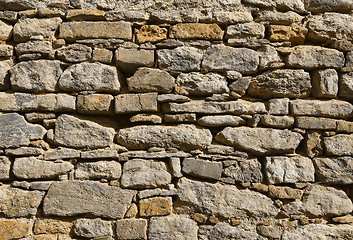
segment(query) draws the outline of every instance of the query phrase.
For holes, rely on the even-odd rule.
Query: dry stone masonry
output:
[[[0,240],[213,240],[249,239],[260,240],[353,239],[353,2],[349,0],[140,0],[0,0]]]

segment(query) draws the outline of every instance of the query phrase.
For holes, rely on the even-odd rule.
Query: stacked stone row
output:
[[[313,238],[353,239],[352,197],[353,171],[353,48],[352,3],[342,0],[335,1],[237,0],[227,2],[173,1],[159,5],[156,1],[139,3],[111,1],[39,1],[0,0],[0,181],[0,239],[52,240],[75,239],[307,239]]]

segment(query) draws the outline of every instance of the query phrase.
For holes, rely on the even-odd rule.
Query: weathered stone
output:
[[[284,115],[289,113],[289,101],[291,101],[287,98],[283,98],[279,99],[270,99],[269,102],[269,114],[278,115]]]
[[[69,115],[64,114],[59,116],[55,124],[55,133],[54,140],[56,144],[67,147],[80,148],[95,148],[106,147],[113,143],[113,138],[116,131],[112,128],[104,127],[94,122],[87,120],[85,120]],[[94,141],[91,140],[94,139]]]
[[[50,41],[28,41],[26,42],[17,44],[15,49],[18,56],[24,55],[27,54],[35,54],[39,53],[41,57],[45,58],[49,57],[48,56],[53,50],[52,42]]]
[[[81,152],[81,153],[80,157],[84,159],[93,159],[112,158],[118,158],[119,156],[118,152],[120,151],[123,152],[127,152],[127,149],[124,147],[117,145],[117,147],[116,149],[112,147],[112,145],[111,144],[110,148],[101,149],[86,151]]]
[[[215,114],[245,114],[266,113],[266,109],[264,104],[260,102],[253,102],[242,100],[223,102],[215,102],[199,100],[195,100],[190,102],[182,103],[168,103],[163,105],[162,108],[163,112],[170,113],[175,113],[190,112],[194,113]]]
[[[134,92],[154,92],[167,93],[171,92],[174,88],[175,84],[175,80],[168,72],[157,69],[143,67],[138,69],[132,77],[127,78],[127,82],[129,91]]]
[[[157,50],[158,65],[160,69],[170,71],[181,71],[185,72],[192,71],[199,71],[200,69],[203,56],[203,51],[199,49],[192,47],[186,46],[178,47],[174,49],[167,49]]]
[[[177,185],[180,191],[179,197],[181,201],[191,204],[206,213],[218,215],[228,218],[228,217],[232,217],[236,214],[240,217],[249,218],[247,217],[257,218],[276,216],[279,211],[274,205],[271,199],[259,193],[248,190],[240,190],[236,187],[231,185],[224,186],[219,183],[214,184],[189,180],[185,178],[181,178]]]
[[[215,140],[221,143],[239,148],[245,150],[258,154],[270,154],[289,153],[293,153],[296,149],[303,138],[301,134],[297,133],[287,130],[280,130],[261,128],[257,128],[241,127],[235,128],[227,127],[216,135]]]
[[[24,117],[16,113],[10,113],[6,114],[0,114],[0,124],[1,128],[0,135],[0,147],[3,148],[14,147],[18,147],[24,145],[28,145],[30,140],[34,140],[43,139],[44,135],[45,135],[46,131],[43,127],[39,125],[29,124],[25,121]]]
[[[170,32],[169,34],[170,38],[183,39],[196,39],[217,40],[222,40],[224,32],[223,31],[217,24],[192,23],[181,23],[175,25],[170,28]]]
[[[14,174],[17,178],[24,179],[42,179],[40,178],[48,179],[52,179],[56,178],[60,175],[67,173],[74,169],[74,167],[71,163],[67,162],[59,163],[55,163],[53,162],[40,160],[34,157],[25,157],[23,158],[16,158],[13,165],[12,170]]]
[[[22,222],[10,220],[3,220],[1,221],[0,222],[0,240],[18,239],[26,236],[30,231],[31,226],[30,225],[29,223]]]
[[[259,235],[255,232],[246,229],[233,227],[225,223],[219,223],[214,226],[206,225],[201,225],[199,231],[199,239],[206,240],[210,239],[214,240],[233,239],[247,239],[260,240],[265,239]]]
[[[352,117],[353,113],[353,105],[348,102],[337,100],[320,101],[318,100],[291,100],[290,102],[292,114],[296,116],[303,116],[301,115],[314,116],[328,117],[339,118],[348,118]]]
[[[80,39],[93,38],[98,38],[109,39],[114,38],[128,40],[132,39],[132,34],[131,23],[126,22],[122,21],[114,22],[99,22],[80,21],[78,22],[66,22],[61,24],[59,34],[59,38],[63,38],[63,39],[71,41]]]
[[[260,120],[260,124],[263,126],[269,127],[280,128],[291,128],[294,124],[295,121],[293,117],[289,116],[276,116],[266,115],[262,115]]]
[[[67,14],[66,15],[66,19],[71,21],[75,21],[94,20],[105,20],[104,15],[104,11],[87,9],[76,9],[72,10],[68,10]]]
[[[18,16],[17,12],[13,11],[5,10],[6,11],[1,11],[0,14],[0,19],[8,21],[15,22],[17,21],[17,16]]]
[[[174,239],[187,240],[198,240],[197,236],[198,228],[196,222],[190,219],[177,216],[168,216],[166,217],[155,217],[151,218],[149,226],[148,239],[155,240],[170,240]]]
[[[339,85],[339,91],[338,95],[341,97],[349,99],[352,99],[353,87],[352,81],[353,79],[353,73],[351,72],[343,74],[340,76]]]
[[[11,39],[12,35],[13,29],[12,25],[11,25],[0,20],[0,41],[6,41]]]
[[[304,145],[304,149],[308,157],[309,156],[311,158],[318,156],[322,154],[323,150],[322,142],[323,142],[321,135],[317,132],[312,131],[308,131],[305,138]]]
[[[251,12],[247,11],[214,11],[216,12],[212,12],[212,16],[211,21],[214,22],[221,24],[235,24],[240,23],[251,22],[253,19]]]
[[[324,70],[317,70],[312,73],[312,79],[313,89],[312,94],[314,97],[321,98],[334,98],[337,96],[338,90],[338,75],[335,69],[326,69]],[[341,91],[342,91],[344,87],[342,85],[344,81],[343,79],[341,85]],[[342,79],[345,78],[343,74]]]
[[[149,159],[161,159],[173,157],[184,157],[182,158],[193,156],[189,153],[186,153],[182,151],[178,151],[177,149],[173,148],[171,148],[171,150],[167,152],[163,151],[157,152],[137,151],[129,151],[121,154],[118,156],[122,159],[126,159],[127,160],[130,158]]]
[[[353,142],[352,144],[353,135],[349,135],[340,134],[330,137],[324,137],[324,144],[326,152],[326,154],[330,156],[334,155],[341,156],[349,155],[353,155],[353,148],[352,150]]]
[[[125,190],[115,187],[111,187],[105,184],[95,182],[83,181],[85,182],[77,181],[63,181],[61,182],[55,182],[51,185],[47,194],[44,200],[43,210],[45,215],[68,216],[73,216],[83,214],[90,214],[94,216],[117,219],[123,218],[130,205],[135,192],[130,190]]]
[[[271,24],[285,25],[289,25],[293,23],[298,22],[298,23],[302,21],[304,17],[292,11],[283,12],[279,12],[264,10],[265,11],[260,11],[257,20],[262,21],[268,22]]]
[[[181,172],[181,163],[180,158],[173,157],[169,159],[169,164],[172,174],[173,177],[178,177],[178,178],[183,176]]]
[[[227,37],[245,38],[247,37],[264,38],[265,34],[265,27],[263,24],[251,22],[252,23],[246,23],[234,25],[231,25],[227,27]]]
[[[337,126],[336,131],[339,132],[352,133],[353,131],[353,123],[348,121],[341,120],[337,120]]]
[[[100,161],[96,162],[88,162],[78,163],[75,170],[75,178],[80,180],[93,179],[105,179],[112,180],[120,178],[122,172],[120,163],[119,163],[115,161]]]
[[[35,216],[38,208],[46,192],[36,191],[28,191],[10,187],[8,186],[0,186],[0,212],[7,217],[24,217]]]
[[[161,124],[162,122],[162,117],[160,115],[152,114],[139,114],[135,115],[129,119],[131,123],[138,122],[148,122],[156,124]]]
[[[330,11],[339,12],[346,12],[346,13],[353,9],[353,3],[349,1],[343,0],[332,1],[328,0],[319,0],[321,1],[315,0],[305,0],[305,5],[306,9],[312,12],[317,13]]]
[[[134,203],[132,203],[130,207],[126,213],[125,216],[125,218],[135,218],[137,216],[138,212],[138,208],[136,204]]]
[[[315,16],[309,20],[308,25],[309,32],[308,33],[308,39],[315,42],[324,42],[331,38],[353,40],[353,26],[352,22],[353,18],[352,16],[346,14],[334,13],[323,13],[325,14]]]
[[[287,61],[287,65],[290,67],[309,69],[318,68],[339,68],[344,66],[345,61],[344,54],[338,50],[326,48],[318,46],[297,46],[292,53],[288,56]]]
[[[92,54],[92,58],[93,62],[100,62],[110,64],[112,63],[113,56],[113,52],[106,49],[98,48],[94,48]]]
[[[183,164],[182,169],[183,173],[193,176],[211,179],[217,180],[221,178],[222,172],[222,163],[218,162],[213,162],[201,160],[190,158],[186,158],[183,160]]]
[[[256,159],[246,159],[248,160],[240,161],[235,161],[234,164],[224,169],[224,175],[237,182],[244,183],[257,183],[262,182],[263,178],[263,176],[261,170],[261,166],[260,162]]]
[[[216,154],[231,155],[234,153],[234,148],[229,146],[218,145],[214,144],[215,145],[210,145],[207,149],[208,153],[212,154]]]
[[[80,153],[78,150],[67,148],[59,148],[57,149],[51,149],[47,151],[45,151],[44,156],[44,160],[52,160],[65,159],[78,158],[80,157]]]
[[[117,237],[119,240],[140,239],[146,240],[147,238],[146,234],[147,230],[147,220],[145,219],[124,219],[122,220],[118,220],[116,223],[116,233]]]
[[[109,92],[116,92],[120,91],[120,84],[119,80],[123,77],[121,75],[115,67],[99,63],[89,63],[85,62],[85,63],[76,64],[71,66],[64,71],[60,78],[58,83],[59,87],[63,90],[70,91],[86,91]]]
[[[91,219],[87,219],[81,218],[74,221],[73,226],[73,231],[75,235],[79,237],[90,238],[96,238],[109,236],[113,236],[112,224],[108,221],[102,220],[99,218]]]
[[[298,240],[303,240],[312,238],[313,239],[317,238],[318,239],[327,239],[331,238],[342,239],[348,239],[351,237],[352,233],[353,230],[351,225],[334,225],[314,224],[308,224],[310,225],[293,228],[285,229],[282,235],[282,239],[285,240],[297,239]]]
[[[200,128],[195,127],[197,126],[182,124],[184,125],[172,126],[138,126],[122,129],[118,131],[117,138],[118,143],[130,149],[147,149],[151,147],[165,147],[163,148],[173,147],[181,149],[197,149],[204,148],[211,144],[212,139],[212,135],[208,129]]]
[[[336,122],[338,122],[334,119],[323,118],[313,117],[297,117],[296,120],[296,127],[306,129],[310,129],[329,130],[335,130],[336,128]]]
[[[268,45],[267,45],[260,47],[258,50],[258,52],[260,56],[259,70],[261,71],[269,69],[278,68],[285,66],[284,62],[283,64],[283,59],[282,57],[276,49],[276,48],[273,47]]]
[[[300,156],[286,157],[279,156],[277,157],[266,157],[265,168],[265,172],[268,180],[270,184],[290,183],[305,182],[315,182],[315,169],[311,159],[304,157]]]
[[[83,44],[84,44],[92,48],[105,48],[111,50],[115,50],[119,47],[120,47],[124,40],[120,39],[84,39],[82,40],[76,40],[76,43]]]
[[[159,26],[155,25],[143,25],[139,30],[135,30],[136,32],[136,41],[138,44],[142,44],[146,42],[154,43],[159,42],[165,39],[167,39],[167,32],[168,32],[166,28],[160,28]]]
[[[116,50],[115,55],[116,64],[121,71],[131,73],[135,72],[137,68],[142,67],[152,67],[154,64],[154,51],[152,50],[136,49],[132,48],[130,49],[121,47]]]
[[[190,73],[182,73],[177,77],[176,81],[176,85],[184,89],[192,95],[196,95],[201,96],[220,93],[228,93],[229,91],[227,84],[226,78],[220,75],[213,73],[203,74],[196,72]]]
[[[170,174],[167,170],[166,164],[163,162],[154,161],[150,160],[132,160],[125,163],[123,167],[123,173],[121,179],[121,185],[126,188],[133,188],[137,189],[142,188],[154,188],[166,185],[170,183],[172,178]]]
[[[249,87],[250,84],[252,79],[251,77],[241,77],[236,80],[236,81],[229,85],[230,90],[231,90],[238,94],[242,96],[245,95],[246,92]]]
[[[158,95],[158,102],[186,102],[191,100],[187,97],[182,95],[174,94],[160,94],[162,95]]]
[[[244,74],[244,73],[249,74],[256,72],[259,64],[259,54],[253,50],[245,48],[235,48],[223,45],[224,44],[217,44],[219,45],[214,45],[207,49],[205,56],[202,63],[202,68],[211,71],[221,71],[234,70]]]
[[[57,83],[62,72],[60,66],[60,61],[44,60],[37,60],[31,61],[21,62],[17,64],[10,70],[11,74],[10,80],[13,89],[23,91],[46,92],[55,92],[57,89]]]
[[[327,216],[339,216],[344,215],[349,213],[353,211],[353,206],[352,202],[348,197],[344,191],[336,189],[332,187],[328,187],[317,185],[312,185],[306,189],[302,200],[303,204],[303,208],[304,212],[316,217]]]
[[[143,190],[138,193],[138,197],[141,199],[148,198],[156,196],[174,196],[178,195],[178,190],[173,187],[172,188],[170,184],[169,186],[170,190],[162,189],[161,188],[149,189]]]
[[[149,19],[149,13],[142,11],[126,10],[122,10],[118,11],[114,10],[105,13],[105,17],[107,21],[115,21],[119,20],[134,21],[144,21]]]
[[[217,116],[205,116],[198,119],[197,122],[199,125],[211,127],[230,126],[238,126],[246,123],[246,120],[238,116],[230,115],[221,115]]]
[[[156,198],[143,199],[139,201],[140,216],[144,217],[157,216],[161,216],[170,215],[172,210],[172,198],[170,197],[154,197]]]
[[[282,187],[270,185],[268,193],[270,197],[274,198],[285,199],[301,199],[302,195],[303,195],[303,191],[298,189],[294,189],[289,187]]]
[[[349,214],[345,216],[332,218],[333,222],[338,223],[345,224],[349,224],[353,223],[353,216]]]
[[[33,232],[36,234],[70,234],[73,223],[69,219],[68,221],[55,219],[37,218],[34,225]]]
[[[284,70],[280,69],[280,70],[269,71],[254,78],[249,87],[248,93],[254,97],[263,98],[287,97],[291,98],[306,97],[310,95],[311,91],[311,81],[310,74],[302,70],[290,70],[288,69]]]
[[[290,25],[292,26],[274,25],[270,25],[268,29],[269,35],[269,39],[272,41],[289,41],[293,44],[296,45],[303,44],[305,40],[306,35],[308,31],[308,29],[302,26],[295,24]]]
[[[5,90],[9,88],[10,88],[10,70],[15,63],[14,64],[14,60],[10,59],[8,60],[0,61],[0,90]]]
[[[85,61],[89,60],[92,56],[92,50],[91,48],[81,44],[74,44],[58,49],[56,53],[57,53],[57,57],[61,60],[65,61],[66,62],[71,62],[76,63]]]
[[[115,97],[115,113],[122,114],[128,113],[132,113],[144,111],[154,112],[157,111],[157,93],[146,93],[144,94],[121,94]]]
[[[166,122],[196,122],[196,114],[190,113],[186,113],[184,114],[165,114],[163,120]]]
[[[0,156],[0,180],[6,180],[10,179],[10,172],[12,163],[11,162],[9,158],[10,157],[4,156]]]
[[[88,95],[78,95],[77,98],[77,109],[79,113],[92,114],[100,114],[104,113],[106,114],[113,113],[113,105],[112,105],[114,98],[112,95],[106,94],[90,94]]]
[[[313,160],[316,166],[318,179],[325,182],[337,184],[352,184],[353,182],[352,171],[353,173],[353,160],[352,158],[347,156],[348,157],[328,158],[321,157],[319,158],[314,158]]]
[[[19,19],[18,21],[15,25],[13,29],[14,40],[17,42],[23,42],[27,41],[36,36],[36,37],[49,38],[53,38],[55,37],[55,33],[57,29],[62,22],[62,19],[58,17],[54,18],[41,18],[43,19],[31,18]]]
[[[47,113],[33,112],[31,113],[26,113],[25,116],[26,120],[31,123],[41,123],[46,119],[55,119],[56,117],[55,113]]]
[[[9,45],[0,45],[0,57],[11,58],[13,55],[13,46]]]
[[[349,51],[346,55],[346,62],[345,66],[348,67],[353,67],[353,51]]]

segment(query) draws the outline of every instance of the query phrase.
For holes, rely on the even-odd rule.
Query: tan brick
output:
[[[56,219],[37,219],[35,222],[33,230],[35,234],[69,234],[71,230],[73,223],[73,221],[64,221]]]
[[[92,20],[105,20],[104,14],[106,13],[104,11],[96,10],[92,10],[84,9],[86,10],[80,9],[76,9],[74,10],[69,10],[66,15],[66,18],[69,20],[73,21]]]
[[[224,33],[224,31],[216,24],[193,23],[181,23],[176,25],[175,25],[170,28],[170,37],[172,38],[185,39],[197,39],[218,40],[222,40]]]
[[[140,44],[147,42],[155,43],[161,41],[165,39],[167,39],[167,32],[168,32],[166,28],[160,28],[159,26],[155,25],[144,25],[138,30],[136,30],[136,41],[139,45]]]
[[[6,220],[4,221],[0,221],[0,240],[5,240],[21,238],[28,234],[29,230],[30,230],[30,226],[28,223],[24,223],[10,220]]]
[[[303,44],[305,40],[306,35],[308,31],[306,28],[298,25],[287,26],[281,25],[271,25],[270,24],[268,32],[269,31],[270,40],[273,41],[289,41],[293,43],[294,44]]]
[[[77,96],[77,106],[78,112],[83,113],[97,114],[102,113],[113,113],[112,102],[114,98],[111,95],[107,94],[91,94],[89,95],[81,95]]]

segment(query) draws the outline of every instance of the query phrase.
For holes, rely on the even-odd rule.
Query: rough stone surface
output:
[[[242,118],[238,116],[228,115],[219,115],[217,116],[205,116],[198,119],[197,121],[199,125],[211,127],[230,126],[238,126],[243,124],[247,122]]]
[[[142,112],[144,111],[153,112],[157,111],[157,93],[147,93],[143,94],[121,94],[115,97],[115,113],[124,113],[122,114],[129,113]]]
[[[78,95],[77,98],[77,109],[79,113],[92,114],[109,114],[113,113],[113,106],[112,106],[114,98],[112,95],[106,94],[90,94],[88,95]]]
[[[289,26],[277,25],[270,25],[269,28],[269,37],[271,41],[289,41],[293,44],[303,44],[305,40],[308,29],[302,26],[294,24],[294,25]]]
[[[102,220],[100,218],[90,219],[84,219],[80,218],[82,219],[77,219],[73,224],[73,231],[75,235],[79,237],[90,238],[95,238],[111,236],[113,235],[112,225],[111,222]]]
[[[346,157],[332,158],[326,158],[322,157],[318,158],[314,158],[313,160],[317,170],[317,177],[322,181],[330,183],[341,184],[352,184],[353,182],[352,171],[353,173],[353,161],[352,157],[344,156]]]
[[[2,180],[6,180],[10,179],[10,172],[12,163],[11,162],[9,158],[9,157],[4,156],[0,156],[0,179]]]
[[[339,91],[338,95],[341,97],[349,99],[352,99],[353,87],[352,82],[353,78],[353,74],[350,72],[341,75],[339,81]]]
[[[299,128],[306,129],[310,129],[329,130],[334,130],[336,129],[337,121],[334,119],[323,118],[307,117],[297,117],[296,120],[296,126]]]
[[[294,189],[290,187],[284,186],[286,187],[276,186],[270,185],[269,188],[268,195],[273,198],[286,199],[301,199],[303,194],[303,191],[298,189]]]
[[[44,201],[43,211],[45,215],[65,216],[72,216],[84,214],[90,214],[94,216],[117,219],[123,218],[131,203],[132,199],[135,194],[134,191],[128,190],[124,190],[109,186],[105,184],[94,182],[68,181],[64,181],[62,182],[54,182],[50,187]]]
[[[248,160],[238,161],[234,161],[234,164],[224,169],[224,175],[237,182],[244,183],[257,183],[262,182],[263,178],[263,175],[261,171],[261,163],[256,159],[246,159]]]
[[[270,99],[269,102],[269,114],[277,115],[281,115],[288,114],[289,112],[289,104],[290,100],[287,98],[281,98],[279,99]]]
[[[120,163],[119,163],[115,161],[100,161],[96,162],[85,162],[77,164],[77,166],[75,170],[75,178],[80,180],[95,179],[107,179],[112,180],[121,178],[120,177],[122,172]]]
[[[167,39],[167,32],[168,32],[166,28],[160,28],[159,26],[155,25],[143,25],[137,32],[135,29],[136,33],[136,40],[138,44],[142,44],[146,42],[154,43],[159,42],[165,39]]]
[[[260,240],[265,239],[255,232],[247,230],[241,228],[233,227],[225,223],[219,223],[214,226],[204,225],[201,226],[199,230],[199,239],[204,240],[212,239],[216,240],[229,239],[249,239]]]
[[[262,115],[259,123],[263,126],[277,128],[289,128],[293,126],[295,121],[296,120],[292,117],[288,116],[276,116],[266,115]]]
[[[196,39],[217,40],[222,40],[224,32],[222,30],[217,24],[192,23],[181,23],[175,25],[170,28],[170,34],[169,34],[171,38],[182,39]]]
[[[314,224],[310,224],[310,225],[299,227],[301,228],[292,229],[294,228],[290,229],[284,231],[282,237],[283,240],[298,239],[302,240],[310,238],[327,239],[331,238],[333,236],[338,239],[348,239],[351,237],[352,231],[353,231],[351,226],[349,225],[334,225]]]
[[[37,218],[34,225],[33,232],[36,234],[68,234],[72,231],[71,230],[73,224],[72,220],[67,220],[69,221],[55,219],[41,218]]]
[[[143,240],[147,239],[147,233],[146,235],[147,229],[147,220],[145,219],[124,219],[122,220],[118,220],[116,223],[116,234],[118,239],[120,240],[139,239],[143,239]]]
[[[12,36],[13,27],[10,24],[6,23],[5,22],[0,20],[0,29],[1,27],[0,34],[0,39],[1,41],[5,41],[9,40]]]
[[[8,60],[0,61],[0,90],[5,90],[9,88],[10,88],[10,71],[9,71],[12,67],[14,65],[14,61],[10,59],[11,60]]]
[[[222,172],[222,163],[218,162],[213,162],[201,160],[190,158],[185,158],[182,163],[182,170],[185,174],[193,176],[205,178],[217,180],[221,178]]]
[[[12,239],[16,239],[24,237],[30,232],[30,224],[22,222],[10,220],[1,220],[0,223],[0,239],[3,240]]]
[[[317,70],[313,72],[312,77],[313,90],[312,93],[313,96],[319,98],[334,98],[337,96],[338,90],[338,81],[339,79],[336,70],[332,69],[326,69],[324,70]],[[341,84],[341,89],[342,87],[342,82]]]
[[[115,60],[118,67],[120,69],[124,72],[129,72],[127,73],[134,72],[137,68],[142,67],[152,67],[154,64],[155,57],[154,55],[154,51],[150,50],[141,49],[137,49],[131,48],[132,49],[124,48],[118,48],[115,53]]]
[[[143,199],[139,201],[140,216],[144,217],[157,216],[161,216],[170,215],[172,210],[172,198],[170,197],[154,197],[156,198]]]
[[[265,27],[263,24],[251,22],[250,23],[246,23],[234,25],[231,25],[227,27],[227,36],[230,37],[243,38],[247,37],[264,38],[265,34]]]
[[[65,61],[66,62],[71,62],[76,63],[86,61],[90,59],[92,55],[92,50],[91,48],[81,44],[72,44],[72,45],[58,49],[57,52],[57,57],[61,60]]]
[[[352,140],[353,136],[351,135],[350,135],[339,134],[331,137],[324,137],[324,147],[325,145],[326,154],[330,156],[334,155],[341,156],[349,155],[353,155],[352,146]]]

